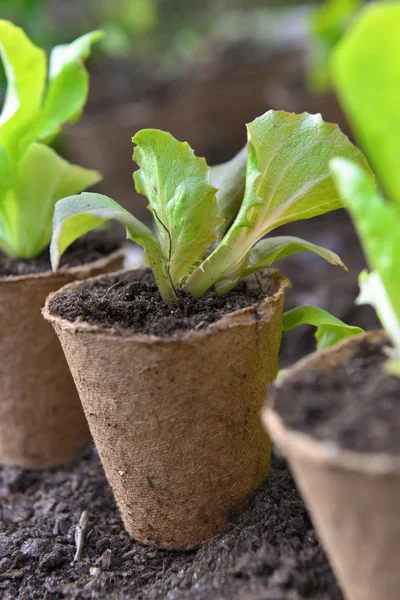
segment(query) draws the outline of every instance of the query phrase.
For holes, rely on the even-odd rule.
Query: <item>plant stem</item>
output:
[[[147,242],[145,246],[145,252],[151,266],[156,283],[164,302],[169,303],[173,302],[177,297],[175,290],[167,273],[165,261],[161,255],[159,246],[155,243]]]

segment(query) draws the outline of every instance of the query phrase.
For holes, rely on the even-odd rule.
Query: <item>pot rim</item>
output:
[[[273,405],[267,405],[262,411],[262,421],[273,439],[285,452],[288,447],[297,455],[308,461],[323,465],[328,468],[345,470],[351,472],[361,472],[365,474],[380,476],[391,475],[400,476],[400,456],[388,453],[365,452],[343,449],[337,443],[319,440],[313,436],[288,427],[284,424],[283,420]],[[342,361],[346,359],[350,352],[361,340],[366,339],[377,341],[388,336],[383,330],[368,332],[347,338],[338,343],[334,347],[314,352],[299,361],[285,373],[275,385],[277,388],[281,388],[285,383],[294,379],[298,372],[304,369],[312,368],[317,363],[326,355],[336,358],[340,356]]]
[[[188,330],[178,337],[139,333],[134,333],[129,329],[99,326],[82,321],[76,321],[72,322],[51,313],[49,305],[52,300],[70,291],[85,285],[105,276],[99,275],[80,281],[74,281],[53,292],[46,298],[46,302],[42,312],[44,318],[53,324],[58,323],[64,330],[68,330],[74,333],[88,333],[106,337],[117,336],[136,343],[145,343],[172,344],[189,342],[194,339],[205,338],[222,329],[249,323],[249,319],[254,320],[254,306],[258,306],[265,313],[267,320],[273,313],[277,302],[291,285],[287,277],[281,274],[279,270],[274,268],[264,268],[263,273],[276,276],[278,288],[274,294],[265,298],[258,303],[223,315],[219,320],[209,324],[204,328],[198,330],[192,329]],[[131,271],[141,271],[148,267],[142,267],[134,269],[123,269],[112,273],[115,277]]]
[[[59,281],[67,276],[74,276],[79,280],[88,272],[95,270],[101,269],[117,259],[125,257],[126,249],[125,244],[122,244],[121,247],[106,255],[94,261],[71,267],[64,267],[54,272],[50,270],[45,271],[12,276],[0,277],[0,285],[19,283],[25,281],[46,279],[49,280]]]

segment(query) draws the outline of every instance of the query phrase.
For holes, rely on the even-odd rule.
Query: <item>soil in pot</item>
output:
[[[64,297],[57,297],[50,304],[51,312],[71,322],[81,319],[93,325],[129,329],[134,332],[162,336],[179,336],[191,329],[199,330],[220,319],[226,314],[257,304],[265,296],[273,295],[277,290],[276,281],[271,278],[268,289],[255,286],[250,288],[244,281],[230,292],[223,295],[212,292],[203,297],[195,298],[181,292],[177,301],[170,305],[165,303],[159,293],[150,269],[140,272],[127,272],[122,276],[107,275]]]
[[[389,341],[383,340],[377,345],[366,338],[355,348],[351,357],[333,371],[325,372],[318,370],[305,369],[286,382],[279,392],[277,408],[286,426],[291,429],[305,433],[319,440],[336,444],[342,449],[360,452],[400,454],[400,379],[386,374],[382,366],[388,357]]]
[[[92,451],[75,466],[40,473],[14,468],[0,468],[0,486],[2,513],[0,528],[0,596],[5,600],[78,598],[82,600],[217,600],[344,600],[340,592],[284,460],[273,457],[270,475],[239,519],[229,524],[223,534],[208,542],[196,552],[175,552],[152,549],[132,541],[124,529],[96,452]],[[74,538],[75,529],[83,509],[89,510],[89,523],[80,563],[70,565],[76,549]]]
[[[93,231],[87,234],[72,244],[62,256],[60,267],[61,270],[91,263],[109,255],[121,247],[123,241],[119,235]],[[0,250],[0,277],[19,276],[41,273],[51,271],[49,249],[47,248],[35,259],[10,258]]]

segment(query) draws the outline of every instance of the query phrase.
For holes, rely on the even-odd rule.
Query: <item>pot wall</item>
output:
[[[279,291],[260,305],[258,311],[253,307],[230,314],[203,330],[187,332],[179,339],[130,334],[129,331],[104,330],[82,323],[71,323],[51,315],[46,304],[45,316],[53,323],[61,342],[80,395],[93,437],[128,531],[137,540],[164,548],[179,549],[193,548],[220,532],[267,476],[272,445],[261,424],[260,413],[268,382],[275,378],[280,340],[283,293],[289,282],[275,271],[270,271],[279,282]],[[74,284],[56,294],[62,295],[82,284]]]
[[[122,266],[124,251],[117,251],[108,257],[87,265],[73,268],[53,274],[52,272],[4,278],[0,280],[0,464],[17,465],[29,468],[47,468],[62,464],[78,457],[91,438],[75,387],[61,348],[52,328],[42,317],[41,309],[48,294],[69,282],[96,274],[117,269]]]

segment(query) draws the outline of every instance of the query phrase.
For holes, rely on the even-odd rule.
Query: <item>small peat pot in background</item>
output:
[[[81,192],[101,180],[100,173],[66,162],[48,143],[56,138],[65,123],[76,121],[82,112],[88,93],[89,76],[84,65],[92,46],[101,36],[100,32],[87,33],[69,44],[54,47],[47,59],[45,52],[34,44],[21,29],[8,21],[0,19],[0,54],[7,80],[7,87],[0,118],[0,154],[1,158],[0,217],[0,463],[18,465],[30,468],[45,468],[62,464],[77,457],[90,438],[75,388],[54,332],[42,319],[40,311],[48,294],[69,282],[122,267],[123,251],[113,252],[105,244],[93,255],[94,248],[81,243],[77,258],[69,252],[60,271],[53,274],[50,267],[49,246],[52,234],[52,220],[55,203],[65,195]],[[73,240],[67,240],[63,250],[71,246]]]
[[[103,245],[103,252],[82,240],[78,247],[66,254],[64,262],[76,265],[62,268],[56,273],[51,273],[49,260],[18,260],[0,256],[0,326],[1,332],[0,355],[0,463],[18,465],[28,468],[46,468],[63,464],[78,457],[91,438],[74,384],[58,341],[52,329],[42,318],[41,309],[49,293],[70,282],[121,268],[125,251],[121,249],[108,253],[109,245]]]
[[[81,398],[93,437],[128,531],[136,540],[169,549],[191,549],[219,533],[233,515],[238,512],[268,474],[271,445],[259,419],[267,384],[276,377],[284,293],[290,282],[276,270],[268,269],[240,285],[243,293],[233,291],[224,296],[214,293],[198,299],[183,295],[176,303],[168,305],[163,302],[149,270],[126,271],[71,284],[49,296],[43,314],[53,325],[59,337]]]
[[[270,435],[286,456],[341,585],[348,600],[395,600],[399,599],[400,575],[398,560],[400,545],[400,380],[384,371],[389,345],[388,337],[382,332],[372,332],[344,340],[333,348],[314,353],[289,369],[272,391],[271,404],[264,409],[263,420]]]

